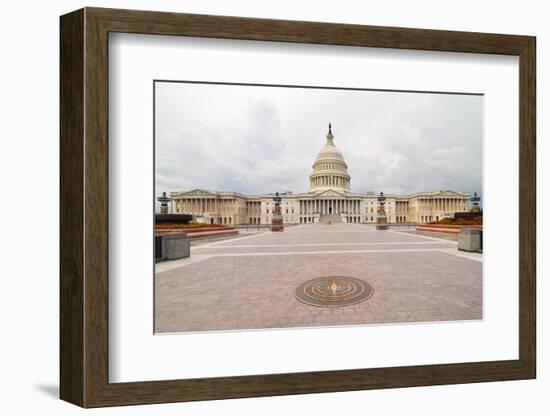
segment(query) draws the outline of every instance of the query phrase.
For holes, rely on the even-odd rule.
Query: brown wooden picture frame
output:
[[[60,398],[83,407],[91,407],[344,391],[536,378],[536,372],[536,100],[536,38],[524,36],[323,23],[93,8],[86,8],[62,16],[60,20],[60,176]],[[108,222],[108,34],[114,32],[337,45],[508,55],[518,56],[520,69],[519,89],[519,153],[520,157],[519,256],[519,360],[513,360],[280,374],[122,383],[110,383],[108,377]]]

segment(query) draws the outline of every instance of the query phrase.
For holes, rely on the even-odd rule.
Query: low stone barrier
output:
[[[190,256],[190,240],[187,234],[179,232],[181,233],[168,233],[155,236],[155,261],[173,260],[188,257]]]
[[[441,233],[454,234],[458,234],[464,229],[475,229],[480,230],[482,226],[458,225],[431,224],[426,224],[422,225],[418,225],[416,228],[417,231],[424,231]]]
[[[188,235],[189,238],[193,240],[196,239],[200,239],[218,237],[234,235],[238,235],[239,231],[235,229],[227,229],[223,230],[214,230],[202,231],[190,233]]]
[[[235,235],[240,233],[237,229],[228,227],[205,227],[203,228],[196,228],[181,230],[183,229],[157,229],[155,233],[158,235],[168,235],[185,233],[191,240],[204,238],[220,236],[229,235]]]
[[[458,236],[458,250],[470,252],[482,252],[482,230],[473,228],[466,228],[461,230]]]

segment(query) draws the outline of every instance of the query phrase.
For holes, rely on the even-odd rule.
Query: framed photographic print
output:
[[[91,8],[85,8],[61,17],[61,383],[60,398],[83,407],[91,407],[525,379],[536,376],[535,291],[536,198],[535,159],[535,37]]]

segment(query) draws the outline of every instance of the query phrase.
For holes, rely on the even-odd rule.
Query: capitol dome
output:
[[[350,177],[347,171],[347,165],[341,152],[335,145],[333,141],[334,137],[332,133],[331,124],[329,124],[329,130],[326,137],[327,141],[323,147],[319,152],[313,166],[313,171],[310,177],[310,191],[320,191],[330,189],[342,191],[350,191]]]

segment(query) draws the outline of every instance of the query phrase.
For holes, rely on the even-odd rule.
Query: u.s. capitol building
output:
[[[282,199],[281,204],[283,219],[285,224],[303,224],[324,221],[352,223],[376,223],[379,193],[371,192],[360,194],[351,191],[351,178],[348,172],[348,167],[341,152],[334,144],[334,138],[329,124],[329,131],[326,137],[326,142],[315,159],[309,179],[310,186],[308,192],[300,193],[285,192],[281,194]],[[189,191],[171,192],[171,213],[191,214],[200,222],[212,224],[234,225],[241,224],[271,224],[274,194],[249,195],[233,192],[194,189]],[[452,216],[456,212],[462,212],[468,209],[469,194],[446,190],[434,192],[420,192],[409,195],[386,195],[385,210],[389,223],[401,223],[405,222],[424,223]]]

